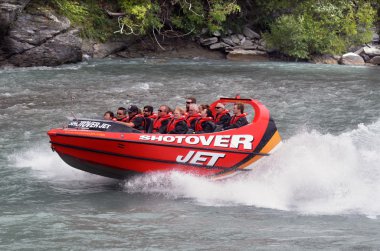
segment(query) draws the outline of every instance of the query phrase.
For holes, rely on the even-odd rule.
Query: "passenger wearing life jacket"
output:
[[[104,113],[103,119],[106,120],[111,120],[115,121],[118,120],[114,117],[114,113],[112,111],[108,111]]]
[[[200,118],[199,109],[197,105],[195,104],[190,104],[189,109],[188,116],[186,117],[186,121],[189,128],[195,131],[195,124],[196,120]]]
[[[127,117],[127,113],[126,108],[122,107],[119,107],[117,110],[116,116],[116,120],[122,122],[126,122],[128,118]]]
[[[192,104],[196,104],[196,98],[192,97],[188,97],[187,99],[186,97],[186,113],[189,113],[190,105]]]
[[[167,125],[170,119],[171,119],[171,115],[169,114],[170,108],[166,105],[161,105],[158,110],[157,117],[154,121],[153,124],[153,133],[166,133]]]
[[[218,125],[222,126],[223,128],[229,126],[229,122],[231,118],[231,117],[228,110],[226,109],[225,108],[224,104],[220,103],[217,103],[215,107],[215,124]]]
[[[214,132],[215,128],[215,122],[214,124],[213,119],[212,112],[208,109],[203,109],[201,112],[201,118],[197,119],[196,123],[195,124],[195,133],[207,133]]]
[[[178,107],[174,110],[173,117],[169,122],[167,126],[166,132],[169,134],[186,134],[188,130],[188,127],[186,122],[185,119],[182,114],[184,114],[184,110]]]
[[[144,131],[145,129],[145,122],[144,117],[139,111],[138,107],[134,105],[130,105],[128,108],[127,113],[128,111],[128,118],[124,123],[128,126],[129,126],[138,130]]]
[[[236,103],[234,106],[233,111],[234,115],[231,119],[228,126],[224,128],[225,130],[234,128],[238,128],[248,124],[247,117],[246,119],[246,115],[244,112],[244,104],[242,103]]]
[[[153,107],[149,105],[146,105],[145,107],[144,105],[143,112],[144,117],[147,117],[154,120],[155,119],[157,118],[157,114],[153,112]]]

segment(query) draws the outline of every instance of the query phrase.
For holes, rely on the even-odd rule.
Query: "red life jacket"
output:
[[[141,125],[144,129],[145,127],[145,119],[144,116],[141,114],[137,114],[131,117],[128,116],[127,119],[126,123],[127,122],[133,122],[134,119],[138,117],[140,117],[144,118],[142,121],[143,121]]]
[[[119,120],[120,119],[115,119],[118,121],[123,122],[127,122],[128,118],[128,116],[127,116],[123,118]]]
[[[243,117],[246,117],[247,115],[246,113],[242,113],[242,114],[236,116],[236,115],[233,116],[230,121],[229,125],[235,124],[238,120],[239,119]]]
[[[213,118],[211,117],[204,117],[206,118],[201,118],[196,121],[195,126],[195,131],[203,131],[202,123],[206,121],[213,121]]]
[[[221,117],[226,114],[229,113],[229,110],[225,110],[220,113],[216,113],[215,118],[215,123],[221,122],[220,121]]]
[[[157,118],[157,114],[155,113],[151,113],[153,114],[147,117],[154,120]]]
[[[158,131],[161,126],[163,121],[166,120],[170,119],[172,117],[170,116],[172,115],[168,114],[166,115],[165,115],[161,117],[155,119],[153,123],[153,132],[158,132]]]
[[[182,118],[176,119],[172,118],[169,122],[167,126],[167,130],[165,131],[169,132],[174,130],[178,122],[186,120],[182,117]]]
[[[191,128],[191,125],[192,121],[197,119],[201,117],[202,116],[198,113],[194,115],[189,115],[186,119],[186,121],[188,125],[189,128]]]

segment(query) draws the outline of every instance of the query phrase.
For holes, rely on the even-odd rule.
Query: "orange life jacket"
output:
[[[185,120],[182,116],[182,118],[176,119],[172,118],[169,122],[167,126],[167,130],[165,131],[169,132],[174,130],[178,122],[182,121],[186,121]]]
[[[171,118],[171,116],[172,115],[169,114],[165,115],[161,117],[158,118],[158,117],[154,120],[153,125],[153,132],[158,132],[160,127],[161,127],[163,121],[167,120]]]
[[[230,121],[229,125],[235,124],[238,120],[239,119],[243,117],[246,117],[247,115],[246,113],[242,113],[242,114],[236,116],[236,115],[233,116]]]
[[[191,125],[193,121],[201,117],[202,116],[198,113],[194,115],[189,115],[186,119],[187,125],[188,123],[188,127],[191,128]]]
[[[222,117],[226,114],[230,112],[227,110],[225,110],[219,113],[216,113],[215,118],[215,123],[216,123],[220,122],[221,118]]]
[[[204,117],[206,118],[201,118],[196,121],[195,124],[195,131],[203,131],[202,123],[206,121],[213,121],[213,118],[211,117]]]

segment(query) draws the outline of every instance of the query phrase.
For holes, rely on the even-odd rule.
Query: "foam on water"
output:
[[[244,205],[283,210],[295,211],[304,214],[325,214],[329,215],[352,214],[363,214],[375,219],[380,213],[380,121],[369,125],[360,124],[357,129],[339,135],[323,134],[316,131],[303,131],[291,137],[271,156],[258,163],[256,168],[249,173],[245,173],[224,181],[211,181],[205,178],[196,177],[176,172],[143,176],[131,180],[125,183],[125,191],[129,193],[163,194],[169,198],[187,198],[203,205],[211,206]],[[100,177],[85,173],[68,166],[44,143],[36,145],[31,149],[22,153],[13,154],[10,158],[17,167],[30,167],[37,177],[53,181],[60,180],[79,180],[95,182],[100,181]]]
[[[296,211],[305,214],[364,214],[374,219],[380,212],[380,120],[376,123],[368,126],[360,124],[356,130],[335,136],[330,134],[322,135],[316,131],[308,132],[301,132],[287,140],[275,154],[259,163],[253,171],[247,175],[242,175],[232,179],[220,182],[215,182],[202,178],[175,173],[155,175],[137,178],[126,183],[126,190],[130,192],[161,193],[173,198],[190,198],[202,204],[211,206],[230,205],[245,205],[283,210]]]

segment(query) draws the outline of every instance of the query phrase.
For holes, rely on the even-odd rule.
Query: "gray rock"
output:
[[[238,45],[239,43],[240,45],[240,40],[238,36],[236,35],[231,35],[231,39],[234,43]]]
[[[221,32],[219,31],[214,31],[212,34],[214,35],[212,36],[219,37],[221,36]]]
[[[236,45],[232,40],[230,37],[227,37],[220,39],[225,43],[231,46],[236,46]]]
[[[380,65],[380,56],[377,56],[373,57],[370,61],[369,59],[369,63],[377,65]]]
[[[243,39],[246,39],[244,35],[240,34],[237,34],[237,36],[241,42]]]
[[[41,46],[35,47],[21,54],[17,54],[11,57],[9,60],[10,63],[16,66],[28,67],[29,66],[55,66],[67,63],[75,63],[81,61],[82,59],[81,45],[82,41],[74,34],[78,31],[71,31],[61,34],[48,41]]]
[[[23,13],[12,26],[9,32],[9,37],[22,43],[28,43],[34,45],[38,45],[57,35],[66,31],[70,26],[70,21],[65,17],[57,16],[47,12],[42,12],[37,15],[32,15],[27,13]]]
[[[372,43],[376,43],[375,44],[379,43],[379,35],[377,33],[373,33]]]
[[[366,54],[372,57],[375,56],[380,56],[380,49],[376,47],[364,47],[363,49],[365,54]]]
[[[206,46],[213,44],[218,42],[218,38],[216,37],[212,37],[203,39],[201,37],[200,41],[201,45]]]
[[[365,63],[362,57],[354,53],[350,52],[343,55],[340,60],[339,63],[345,65],[364,65]]]
[[[315,57],[314,55],[310,61],[313,63],[318,64],[338,64],[338,60],[340,60],[331,55],[316,55]]]
[[[16,18],[17,14],[20,13],[29,2],[31,0],[1,0],[0,5],[0,41],[6,33],[7,33],[10,26]]]
[[[259,51],[255,50],[247,50],[239,49],[235,49],[231,51],[230,51],[227,56],[227,59],[232,60],[240,60],[247,61],[245,60],[252,61],[264,61],[268,60],[268,56],[266,52]]]
[[[260,39],[261,36],[260,35],[249,28],[248,27],[244,27],[243,32],[243,34],[247,37],[251,39]]]
[[[104,58],[110,55],[118,52],[123,50],[127,48],[127,44],[124,42],[106,42],[108,43],[100,44],[95,44],[94,47],[93,57],[96,58]]]
[[[229,47],[229,45],[223,42],[220,42],[210,45],[209,49],[210,48],[212,50],[221,49],[227,47]]]

